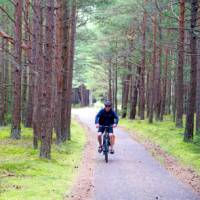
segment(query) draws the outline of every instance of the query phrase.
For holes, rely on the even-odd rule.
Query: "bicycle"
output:
[[[109,130],[109,126],[102,126],[105,128],[103,136],[103,155],[104,153],[106,164],[108,162],[108,158],[109,150],[110,143]]]

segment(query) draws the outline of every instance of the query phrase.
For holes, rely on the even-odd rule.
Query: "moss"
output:
[[[77,166],[80,162],[82,153],[86,140],[84,130],[77,123],[73,121],[72,126],[72,139],[64,144],[59,146],[52,144],[52,160],[43,160],[38,158],[39,152],[36,150],[32,149],[32,130],[22,127],[22,139],[16,141],[9,138],[10,131],[10,127],[1,128],[0,141],[1,150],[0,153],[0,200],[23,200],[25,199],[30,200],[35,199],[39,200],[58,199],[63,199],[64,195],[69,192],[70,188],[77,173]]]

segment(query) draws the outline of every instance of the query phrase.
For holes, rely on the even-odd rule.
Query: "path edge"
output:
[[[164,166],[167,171],[174,176],[180,181],[185,184],[191,187],[193,191],[200,195],[200,176],[195,170],[190,167],[187,167],[182,164],[174,157],[162,149],[162,147],[140,136],[137,132],[138,131],[128,129],[124,126],[119,126],[119,128],[120,128],[128,133],[132,139],[143,145],[148,152],[150,152],[153,157],[157,160],[158,160],[161,165]]]

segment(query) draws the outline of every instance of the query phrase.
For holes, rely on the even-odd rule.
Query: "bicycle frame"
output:
[[[108,131],[109,127],[110,126],[102,126],[105,128],[103,136],[103,155],[104,153],[106,164],[108,161],[108,156],[110,143],[109,130]]]

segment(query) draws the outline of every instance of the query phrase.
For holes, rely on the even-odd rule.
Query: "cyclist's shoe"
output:
[[[113,149],[111,149],[110,152],[110,154],[114,154],[115,153]]]
[[[99,146],[98,151],[100,154],[103,150],[102,146]]]

